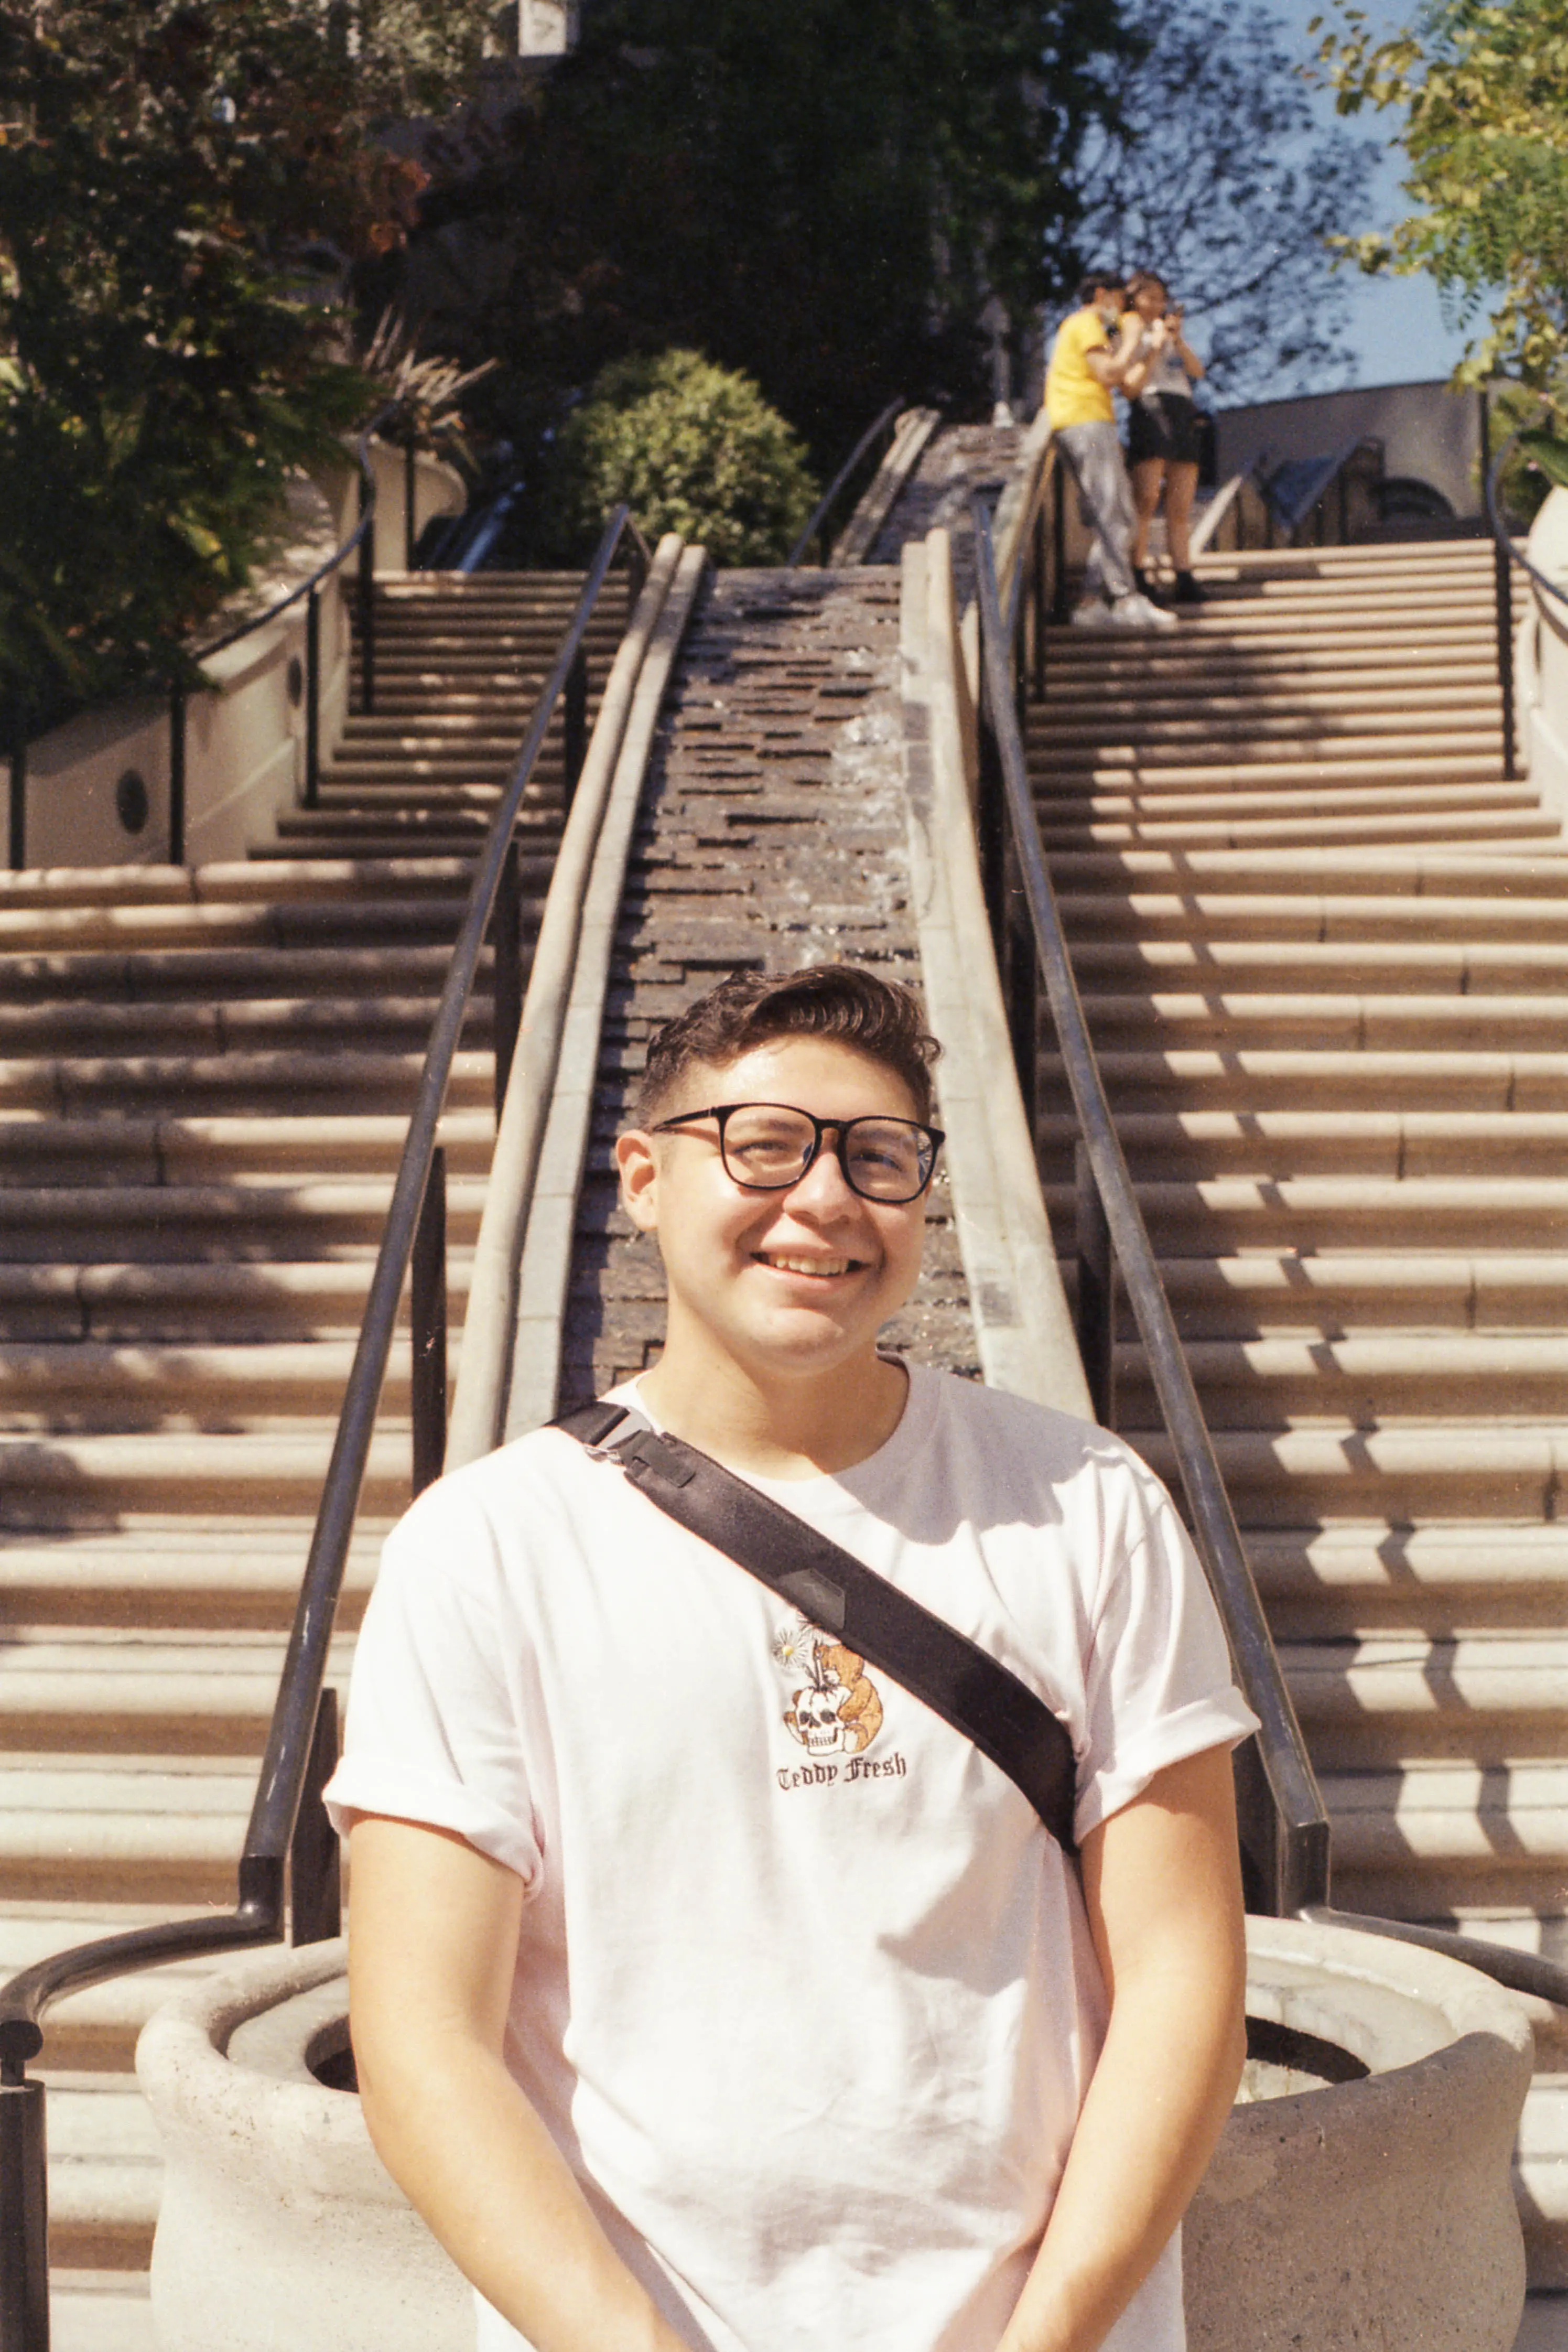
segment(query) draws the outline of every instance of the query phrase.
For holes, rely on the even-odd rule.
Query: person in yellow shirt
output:
[[[1088,273],[1079,288],[1079,308],[1063,321],[1054,340],[1046,380],[1045,404],[1052,433],[1075,479],[1094,538],[1086,568],[1083,598],[1072,617],[1079,625],[1173,627],[1174,616],[1153,604],[1137,588],[1130,557],[1136,516],[1114,420],[1113,388],[1121,388],[1130,398],[1140,390],[1159,346],[1151,339],[1164,328],[1120,330],[1127,298],[1121,273],[1103,268]]]

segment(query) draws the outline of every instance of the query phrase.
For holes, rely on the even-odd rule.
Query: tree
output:
[[[1120,123],[1097,129],[1084,144],[1079,239],[1099,258],[1159,269],[1198,334],[1215,391],[1232,401],[1322,387],[1345,362],[1346,303],[1334,280],[1328,242],[1365,200],[1375,147],[1341,131],[1317,127],[1301,69],[1277,20],[1266,6],[1231,7],[1214,0],[1131,0],[1126,22],[1145,48],[1120,85]]]
[[[671,529],[701,541],[721,565],[781,561],[811,511],[814,491],[800,440],[745,375],[720,370],[695,352],[674,350],[657,357],[613,362],[596,379],[588,402],[570,415],[562,437],[562,508],[568,545],[592,540],[609,509],[624,499],[649,539]]]
[[[423,281],[442,343],[506,359],[492,413],[496,425],[528,445],[610,360],[678,344],[752,375],[823,459],[836,457],[853,431],[892,396],[974,401],[984,384],[977,317],[991,291],[1022,317],[1071,279],[1079,203],[1073,169],[1087,130],[1112,110],[1112,82],[1128,49],[1105,0],[597,0],[584,12],[582,41],[534,105],[517,109],[478,168],[424,151],[435,173],[411,260],[411,289]],[[467,258],[448,298],[434,286],[430,265],[459,247]]]
[[[38,727],[68,708],[133,679],[178,673],[183,638],[238,583],[277,512],[288,467],[322,457],[345,425],[363,418],[375,390],[342,356],[342,278],[347,265],[402,239],[424,174],[376,140],[380,121],[438,97],[478,52],[486,7],[449,5],[435,30],[413,5],[384,5],[373,20],[297,0],[0,0],[0,693],[10,731]]]
[[[1471,343],[1459,373],[1470,382],[1505,372],[1555,397],[1561,417],[1568,413],[1568,26],[1565,0],[1511,0],[1501,7],[1470,0],[1432,0],[1414,26],[1379,38],[1354,7],[1342,9],[1340,29],[1324,34],[1321,54],[1342,113],[1402,109],[1406,118],[1400,139],[1411,168],[1404,188],[1417,208],[1389,234],[1346,237],[1343,246],[1364,269],[1430,273],[1461,320],[1471,323],[1490,301],[1490,328]]]

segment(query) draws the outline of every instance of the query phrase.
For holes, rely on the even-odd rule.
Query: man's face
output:
[[[1108,326],[1118,322],[1125,307],[1125,293],[1122,287],[1096,288],[1093,305]]]
[[[657,1233],[670,1293],[670,1344],[696,1342],[727,1357],[759,1380],[826,1374],[873,1350],[879,1328],[908,1297],[919,1275],[925,1201],[893,1204],[863,1199],[850,1188],[836,1153],[825,1143],[803,1176],[788,1190],[762,1192],[737,1183],[725,1170],[714,1120],[674,1132],[624,1134],[617,1144],[625,1207],[640,1229]],[[831,1120],[873,1114],[914,1119],[917,1109],[903,1080],[883,1065],[836,1041],[797,1035],[763,1045],[723,1066],[693,1065],[660,1115],[669,1117],[716,1103],[766,1102],[789,1105]]]

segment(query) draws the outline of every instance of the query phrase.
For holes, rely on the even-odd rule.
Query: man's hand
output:
[[[523,1889],[517,1876],[445,1831],[367,1815],[351,1830],[350,2022],[362,2104],[372,2139],[384,2163],[464,2273],[539,2352],[688,2352],[611,2247],[550,2137],[505,2067],[502,2052],[518,1944]]]
[[[1168,1767],[1132,1802],[1090,1834],[1082,1852],[1085,1903],[1111,2004],[1110,2024],[1038,2257],[998,2352],[1095,2352],[1169,2239],[1202,2176],[1233,2100],[1245,2053],[1245,1946],[1229,1752],[1217,1748]]]

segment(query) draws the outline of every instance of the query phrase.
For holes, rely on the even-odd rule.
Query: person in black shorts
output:
[[[1181,309],[1171,307],[1167,288],[1156,274],[1142,269],[1131,275],[1127,289],[1131,306],[1123,321],[1124,331],[1140,332],[1148,362],[1142,386],[1130,404],[1128,453],[1135,510],[1133,565],[1140,593],[1151,595],[1147,567],[1149,529],[1164,491],[1169,551],[1176,575],[1176,603],[1200,604],[1204,597],[1191,570],[1190,521],[1198,473],[1198,417],[1191,384],[1204,374],[1204,365],[1184,338]]]

